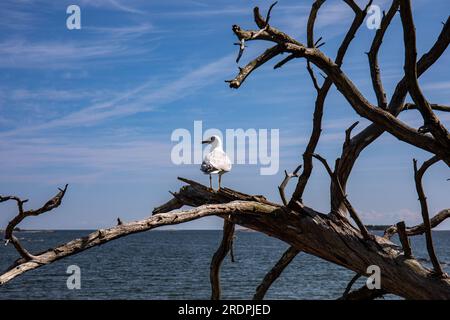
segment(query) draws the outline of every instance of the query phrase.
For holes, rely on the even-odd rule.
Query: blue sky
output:
[[[275,61],[255,72],[239,90],[230,90],[223,80],[232,78],[237,70],[235,60],[237,49],[231,27],[235,23],[245,28],[254,28],[252,9],[256,4],[266,9],[266,1],[202,1],[198,0],[138,1],[111,0],[93,1],[5,1],[0,3],[0,162],[0,194],[14,194],[30,199],[29,207],[38,207],[56,192],[56,187],[69,183],[69,190],[62,206],[53,212],[26,221],[20,226],[31,228],[94,228],[112,226],[119,215],[125,221],[140,219],[150,215],[152,208],[169,199],[168,190],[177,190],[180,185],[175,177],[182,176],[207,183],[207,177],[201,174],[197,165],[174,166],[170,159],[172,131],[178,128],[193,129],[194,120],[202,120],[204,128],[255,128],[280,129],[280,173],[272,176],[260,176],[258,165],[236,165],[231,173],[224,176],[224,185],[246,192],[264,195],[279,202],[277,186],[282,179],[284,169],[292,170],[299,161],[310,133],[315,93],[302,60],[295,61],[278,70],[271,69]],[[413,183],[412,158],[427,159],[428,154],[385,134],[363,153],[356,165],[348,187],[349,198],[367,223],[394,223],[404,219],[410,225],[421,221],[418,201]],[[340,153],[345,129],[356,120],[361,120],[355,132],[367,126],[333,87],[327,99],[323,136],[318,151],[332,162]],[[333,57],[354,13],[341,1],[328,0],[318,15],[316,34],[326,41],[323,51]],[[432,7],[424,0],[413,0],[419,56],[428,50],[436,38],[450,10],[448,0],[433,1]],[[371,88],[366,52],[375,32],[363,26],[349,49],[342,68],[372,102],[376,100]],[[386,35],[380,54],[383,80],[389,96],[398,80],[402,77],[403,59],[402,32],[398,14]],[[273,11],[271,23],[304,42],[310,2],[281,0]],[[449,51],[419,80],[424,92],[432,103],[450,104],[450,80],[446,73],[450,62]],[[428,171],[424,183],[432,213],[449,206],[449,169],[440,162]],[[317,165],[305,197],[306,204],[326,212],[329,208],[329,179],[321,167]],[[67,30],[66,25],[66,7],[75,3],[81,7],[81,30]],[[222,222],[214,217],[180,226],[187,228],[219,228]],[[244,64],[268,45],[263,43],[250,43],[240,63]],[[4,226],[14,214],[14,204],[1,204],[0,226]],[[417,127],[421,125],[419,113],[408,110],[400,118]],[[387,8],[389,1],[374,0],[374,4]],[[440,114],[442,121],[449,126],[450,115]]]

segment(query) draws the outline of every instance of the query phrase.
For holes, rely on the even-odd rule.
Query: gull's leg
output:
[[[222,174],[219,173],[218,177],[219,175],[218,180],[218,190],[220,190],[221,186],[221,178]]]
[[[212,189],[212,178],[210,173],[209,175],[210,189]]]

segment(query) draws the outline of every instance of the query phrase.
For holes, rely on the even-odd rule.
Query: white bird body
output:
[[[211,174],[219,174],[219,188],[220,190],[221,175],[231,170],[232,166],[230,159],[224,151],[222,146],[222,142],[219,136],[213,136],[207,140],[201,142],[211,144],[211,148],[209,152],[205,156],[202,163],[200,170],[204,173],[210,175],[210,185],[212,188],[211,178]]]
[[[231,170],[231,161],[223,150],[215,148],[215,149],[211,150],[205,157],[202,164],[209,165],[211,168],[211,172],[209,169],[206,173],[217,174],[221,172],[227,172]]]

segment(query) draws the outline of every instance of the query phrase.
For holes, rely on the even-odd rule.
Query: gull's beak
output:
[[[208,144],[212,142],[209,140],[205,140],[201,142],[203,143],[201,144]]]

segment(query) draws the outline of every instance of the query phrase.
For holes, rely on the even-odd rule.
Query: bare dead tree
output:
[[[281,68],[294,59],[306,59],[306,67],[316,93],[312,131],[301,163],[293,173],[285,172],[285,178],[278,187],[283,205],[276,204],[259,195],[250,195],[226,188],[215,191],[194,181],[179,178],[185,185],[172,194],[173,198],[153,210],[153,216],[140,221],[119,224],[112,228],[98,230],[83,238],[77,239],[40,253],[30,254],[13,235],[14,228],[26,217],[47,212],[59,206],[65,193],[66,187],[40,209],[24,211],[24,201],[14,196],[0,197],[0,201],[17,201],[18,214],[8,225],[5,239],[14,245],[20,256],[0,277],[0,286],[24,273],[121,237],[167,225],[177,224],[212,215],[224,218],[223,239],[211,262],[212,299],[220,299],[220,264],[231,249],[235,225],[240,225],[279,239],[288,244],[289,248],[267,274],[256,291],[254,298],[261,299],[299,252],[310,254],[353,271],[356,275],[346,287],[342,299],[374,299],[388,293],[409,299],[450,299],[450,280],[442,270],[434,250],[431,230],[450,216],[450,209],[444,209],[430,219],[422,179],[425,171],[438,160],[450,165],[450,140],[448,131],[435,112],[449,112],[450,107],[427,101],[420,88],[418,78],[438,60],[450,44],[450,17],[444,24],[442,30],[431,48],[417,60],[415,29],[410,0],[392,0],[389,10],[385,13],[368,52],[371,80],[377,101],[374,105],[365,97],[342,69],[346,52],[364,20],[372,0],[362,8],[352,0],[342,1],[354,12],[354,18],[340,45],[334,60],[320,50],[324,36],[314,39],[315,21],[325,0],[316,0],[312,5],[307,25],[306,45],[269,24],[275,4],[271,5],[265,18],[260,13],[259,8],[254,8],[254,19],[258,29],[246,30],[235,24],[232,28],[240,47],[238,61],[242,57],[245,47],[252,41],[264,41],[273,45],[240,69],[235,78],[227,81],[231,88],[239,88],[256,69],[284,53],[285,57],[275,64],[274,69]],[[414,160],[415,183],[421,206],[423,224],[408,228],[401,221],[389,228],[381,238],[369,232],[348,199],[346,186],[353,167],[361,153],[385,131],[407,144],[432,153],[432,157],[419,168]],[[322,131],[322,119],[327,95],[333,84],[357,114],[369,120],[371,124],[352,137],[352,132],[357,122],[347,129],[340,157],[335,162],[333,171],[325,158],[315,153]],[[398,82],[390,100],[383,86],[378,56],[384,36],[399,10],[405,48],[404,77]],[[302,198],[312,172],[314,157],[321,162],[330,176],[330,211],[327,215],[305,205]],[[408,237],[424,233],[433,270],[428,269],[413,257]],[[381,289],[371,290],[366,287],[350,291],[358,277],[367,276],[367,268],[372,264],[381,268]],[[418,110],[424,124],[418,128],[411,127],[396,117],[404,110]],[[284,189],[293,178],[298,178],[294,191],[289,200]],[[399,233],[402,246],[398,246],[389,240],[395,233]],[[314,67],[324,74],[324,80],[320,84]],[[404,103],[408,94],[412,97],[413,103]],[[184,205],[194,207],[188,210],[180,210]],[[348,213],[357,227],[350,222]]]

